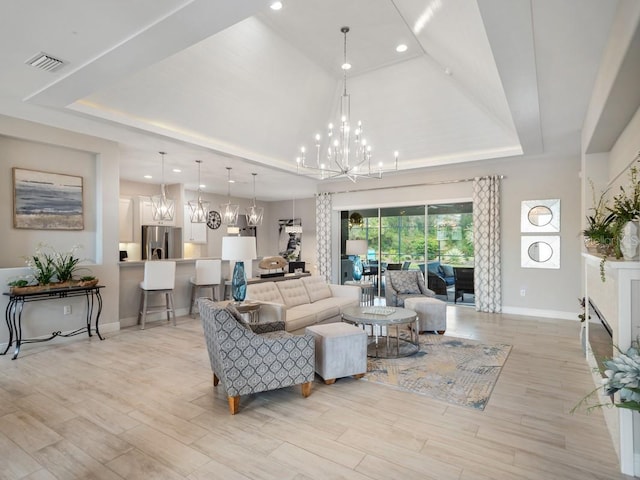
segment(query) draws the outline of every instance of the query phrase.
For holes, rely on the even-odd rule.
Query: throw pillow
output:
[[[415,275],[407,275],[402,272],[403,274],[394,275],[392,278],[392,282],[393,288],[401,294],[420,294],[421,292]]]
[[[441,265],[441,267],[443,271],[444,277],[454,277],[454,271],[453,266],[449,265]]]
[[[428,263],[427,268],[428,272],[438,275],[440,274],[440,263],[437,261],[433,261]]]

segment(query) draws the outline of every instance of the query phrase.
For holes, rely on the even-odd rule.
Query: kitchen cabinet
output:
[[[190,221],[191,211],[188,205],[184,205],[184,232],[183,241],[188,243],[203,244],[207,244],[207,227],[206,223],[191,223]]]
[[[139,197],[141,225],[171,226],[176,226],[176,217],[175,212],[173,220],[167,221],[154,220],[152,206],[151,197],[143,197]]]
[[[133,202],[132,198],[120,197],[119,202],[119,243],[128,243],[133,242],[133,234],[134,230],[133,225]]]

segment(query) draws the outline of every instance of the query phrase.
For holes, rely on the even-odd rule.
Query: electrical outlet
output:
[[[526,289],[522,288],[520,291],[520,296],[524,297],[525,295],[526,297]]]
[[[72,311],[72,309],[71,305],[65,305],[63,308],[63,314],[66,315],[70,315]]]

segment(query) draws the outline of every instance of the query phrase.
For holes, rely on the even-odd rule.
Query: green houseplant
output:
[[[587,223],[586,228],[581,232],[585,239],[585,245],[591,253],[598,253],[607,255],[613,252],[613,248],[615,233],[614,229],[616,217],[615,213],[610,210],[607,205],[607,196],[608,190],[602,191],[600,195],[596,200],[595,187],[592,180],[589,180],[591,187],[594,207],[590,209],[593,213],[586,217]]]
[[[636,232],[636,238],[631,238],[623,239],[623,233],[628,223],[636,221],[640,216],[640,182],[638,179],[638,170],[636,164],[629,169],[629,184],[626,188],[620,185],[620,191],[617,195],[613,197],[613,207],[608,207],[608,211],[615,217],[612,228],[614,236],[617,240],[615,243],[615,249],[616,259],[623,256],[627,259],[632,259],[636,256],[637,248],[637,227],[631,225],[632,231]],[[627,236],[630,231],[627,229]],[[625,241],[624,245],[621,244]]]
[[[78,271],[89,269],[80,265],[81,259],[76,255],[76,251],[82,247],[78,245],[73,246],[68,252],[58,252],[50,246],[43,243],[39,243],[34,254],[25,258],[25,262],[31,270],[31,274],[26,279],[14,280],[8,284],[12,291],[22,290],[29,291],[40,288],[55,288],[92,285],[98,283],[94,276],[87,275],[77,280]]]

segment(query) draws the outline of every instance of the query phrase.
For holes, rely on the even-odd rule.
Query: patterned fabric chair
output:
[[[385,292],[386,306],[404,307],[404,299],[414,297],[435,297],[435,292],[429,289],[425,286],[423,274],[419,271],[413,270],[387,270],[385,273]]]
[[[214,388],[221,381],[228,397],[229,408],[232,415],[238,412],[240,396],[301,384],[303,397],[307,397],[311,392],[311,387],[315,374],[315,350],[314,337],[310,335],[293,335],[284,331],[284,322],[260,323],[253,325],[245,323],[238,311],[230,305],[225,308],[221,308],[209,299],[201,298],[198,302],[206,343],[213,372],[213,380]]]

